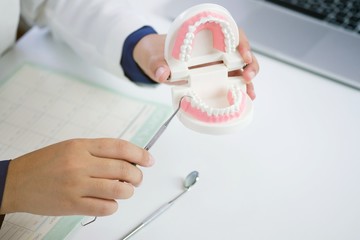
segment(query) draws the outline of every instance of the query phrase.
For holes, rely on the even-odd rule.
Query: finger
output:
[[[90,176],[96,178],[103,178],[115,180],[118,180],[132,184],[134,186],[139,186],[143,179],[143,175],[140,169],[134,165],[125,161],[118,160],[114,159],[97,159],[97,161],[88,167],[88,171]]]
[[[167,82],[170,76],[170,70],[165,61],[158,61],[160,62],[156,62],[154,67],[150,67],[155,69],[153,70],[152,71],[153,79],[158,82],[161,83]]]
[[[248,64],[244,69],[242,74],[245,81],[247,83],[251,82],[258,73],[259,71],[259,65],[256,57],[252,54],[252,63]]]
[[[252,56],[250,49],[250,45],[248,40],[243,30],[241,29],[239,29],[239,45],[238,49],[240,53],[240,54],[244,60],[246,64],[250,64],[253,61]]]
[[[134,186],[128,183],[116,180],[101,179],[97,178],[93,178],[89,181],[88,182],[87,187],[83,190],[83,194],[81,194],[85,197],[89,197],[105,199],[109,200],[118,199],[127,199],[131,197],[134,193]]]
[[[154,163],[154,159],[149,152],[127,141],[119,139],[103,138],[98,139],[89,139],[88,151],[94,156],[103,158],[107,158],[123,160],[128,162],[142,166],[152,166]]]
[[[155,39],[154,43],[157,43],[155,48],[152,43],[152,46],[148,46],[155,50],[152,51],[154,51],[151,57],[149,62],[150,66],[150,77],[154,80],[160,83],[162,83],[167,82],[167,81],[170,77],[171,72],[169,67],[165,59],[164,58],[163,51],[164,53],[166,35],[153,35],[154,40]]]
[[[84,197],[80,203],[79,206],[73,206],[80,212],[76,213],[79,215],[96,216],[107,216],[112,214],[116,212],[118,208],[118,204],[115,200],[111,200],[98,198],[88,197]]]
[[[153,34],[149,34],[141,39],[138,43],[134,49],[134,58],[137,63],[147,76],[153,80],[160,83],[166,82],[170,75],[170,69],[164,58],[164,52],[166,35]]]
[[[251,100],[253,100],[257,97],[256,96],[253,83],[251,81],[249,84],[248,82],[246,86],[247,92],[247,93],[249,96]]]

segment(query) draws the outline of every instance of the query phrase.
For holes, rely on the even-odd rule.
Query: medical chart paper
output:
[[[21,67],[0,86],[0,159],[10,159],[53,143],[72,138],[85,138],[108,137],[124,139],[144,147],[160,126],[171,113],[171,107],[138,99],[83,81],[71,76],[30,64],[26,64]],[[79,226],[84,217],[80,216],[58,217],[40,216],[24,213],[7,214],[0,232],[0,239],[16,240],[29,239],[63,239],[75,228]]]

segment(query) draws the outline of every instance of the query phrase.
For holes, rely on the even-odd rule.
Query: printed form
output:
[[[160,126],[171,113],[171,107],[138,99],[101,87],[65,74],[46,69],[40,66],[26,64],[21,67],[0,86],[0,159],[4,160],[13,158],[42,147],[71,138],[87,138],[108,137],[125,139],[140,146],[145,146]],[[25,213],[7,214],[0,232],[0,239],[14,240],[33,239],[63,239],[75,228],[79,226],[84,217],[80,216],[59,217],[34,215]]]

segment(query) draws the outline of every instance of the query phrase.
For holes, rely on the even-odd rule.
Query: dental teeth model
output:
[[[246,85],[240,76],[229,77],[229,72],[242,69],[245,65],[237,49],[239,42],[239,35],[237,25],[228,11],[224,8],[215,4],[200,4],[188,9],[177,17],[171,26],[165,42],[165,57],[171,70],[171,77],[170,81],[187,80],[187,84],[172,87],[173,106],[177,107],[181,98],[187,96],[181,100],[181,110],[177,116],[184,125],[198,132],[212,134],[219,134],[230,133],[247,125],[252,120],[253,108],[252,102],[246,93]]]

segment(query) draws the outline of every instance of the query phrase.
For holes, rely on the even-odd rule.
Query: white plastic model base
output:
[[[247,125],[252,119],[253,106],[251,100],[246,93],[246,86],[240,76],[228,77],[230,71],[240,70],[244,67],[244,63],[237,49],[239,42],[239,33],[235,21],[226,9],[216,4],[201,4],[190,8],[177,17],[171,26],[165,42],[165,57],[171,70],[171,77],[170,81],[187,80],[187,84],[173,87],[172,92],[173,104],[176,109],[182,96],[189,96],[182,99],[181,106],[178,116],[184,125],[198,132],[212,134],[219,134],[230,133]]]

